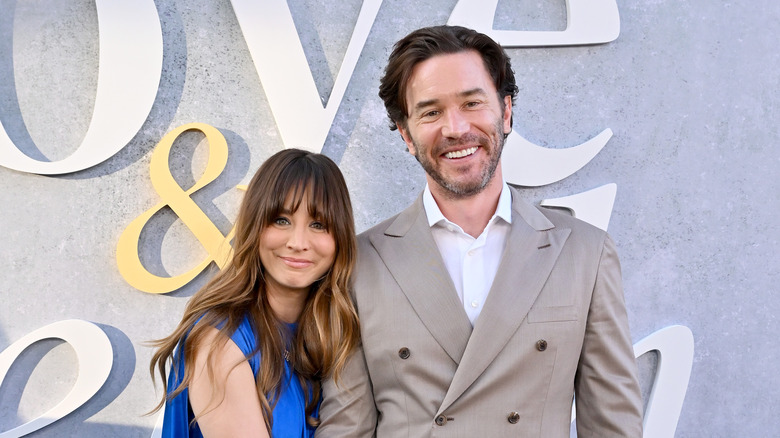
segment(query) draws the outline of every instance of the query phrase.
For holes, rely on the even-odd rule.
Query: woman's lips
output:
[[[313,262],[309,260],[290,257],[280,257],[283,262],[288,266],[299,269],[304,268],[311,266]]]

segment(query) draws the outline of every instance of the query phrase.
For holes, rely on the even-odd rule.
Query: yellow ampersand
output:
[[[153,185],[162,200],[130,223],[120,237],[117,248],[117,261],[120,273],[129,284],[144,292],[157,294],[170,292],[180,288],[191,281],[213,261],[222,269],[229,258],[231,249],[230,242],[234,234],[234,229],[225,237],[209,218],[190,197],[193,193],[215,180],[225,168],[228,156],[228,150],[225,138],[216,128],[202,123],[192,123],[181,126],[165,135],[157,145],[151,157],[150,176]],[[138,246],[141,232],[152,216],[168,205],[190,230],[208,252],[206,259],[187,272],[171,277],[163,277],[152,274],[143,265],[140,260]],[[171,174],[169,166],[170,151],[176,138],[183,133],[190,130],[197,130],[205,134],[209,147],[208,161],[204,173],[192,187],[185,191],[180,187]]]

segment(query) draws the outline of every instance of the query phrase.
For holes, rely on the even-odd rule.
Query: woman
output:
[[[352,211],[346,184],[336,164],[326,156],[288,148],[272,156],[258,170],[249,185],[238,214],[231,262],[188,302],[182,320],[172,334],[154,343],[158,349],[151,360],[150,371],[159,370],[164,383],[166,363],[172,360],[166,395],[156,409],[165,406],[163,436],[245,436],[310,437],[316,425],[320,393],[320,380],[331,375],[336,380],[359,337],[357,316],[348,294],[348,286],[354,263],[356,248]]]

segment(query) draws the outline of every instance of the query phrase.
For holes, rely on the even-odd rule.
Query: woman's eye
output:
[[[311,227],[318,230],[326,230],[327,228],[324,223],[317,221],[311,223]]]
[[[289,225],[290,223],[290,222],[287,218],[283,217],[279,217],[274,220],[274,224],[279,225]]]

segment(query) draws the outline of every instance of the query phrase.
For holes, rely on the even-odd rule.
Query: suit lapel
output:
[[[521,200],[517,192],[513,190],[513,215],[512,226],[499,267],[484,306],[478,318],[460,364],[439,412],[448,408],[484,371],[505,346],[512,335],[516,332],[544,285],[570,233],[570,229],[556,229],[538,209]]]
[[[387,267],[425,326],[455,363],[459,363],[471,335],[472,326],[455,291],[451,278],[443,263],[440,253],[431,233],[420,197],[412,206],[400,214],[388,227],[383,235],[373,235],[370,240]]]

